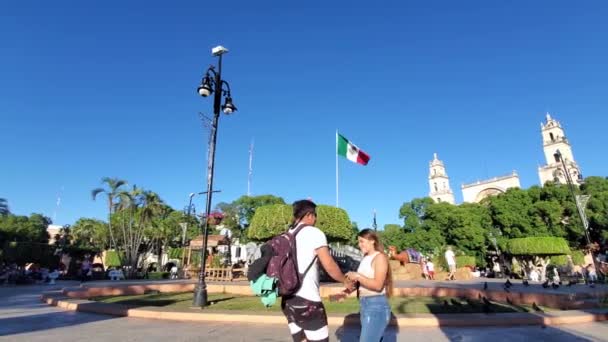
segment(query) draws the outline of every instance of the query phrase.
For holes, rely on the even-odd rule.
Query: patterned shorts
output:
[[[326,312],[322,302],[315,302],[299,297],[282,298],[282,310],[288,321],[288,324],[293,340],[299,342],[305,339],[308,341],[329,341],[329,332]]]

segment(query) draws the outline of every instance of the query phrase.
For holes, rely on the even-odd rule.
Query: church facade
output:
[[[579,185],[582,179],[580,169],[574,158],[571,146],[560,123],[547,113],[545,122],[541,124],[541,133],[546,164],[537,168],[541,186],[550,181],[567,184],[566,177],[570,177],[573,183]],[[484,198],[506,192],[510,188],[521,188],[518,173],[514,171],[510,174],[460,185],[464,202],[475,203],[481,202]],[[455,204],[454,194],[451,189],[448,176],[443,161],[439,160],[436,152],[429,164],[429,196],[436,202],[444,202]]]

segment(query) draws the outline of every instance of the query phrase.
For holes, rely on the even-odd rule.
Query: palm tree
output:
[[[0,216],[5,216],[11,213],[10,212],[8,205],[7,200],[3,198],[0,198]]]
[[[147,228],[152,228],[153,222],[155,217],[162,215],[166,212],[166,207],[159,195],[151,191],[143,191],[140,197],[140,203],[141,207],[139,223],[141,224],[140,229],[136,232],[138,233],[136,241],[138,247],[143,239]],[[160,254],[157,267],[159,271],[162,269]]]
[[[116,242],[113,234],[112,227],[111,216],[115,209],[115,200],[117,195],[120,191],[122,186],[126,185],[128,183],[126,181],[115,178],[104,177],[102,181],[106,186],[106,188],[99,188],[93,189],[91,193],[94,201],[97,196],[102,193],[107,194],[108,206],[108,223],[109,233],[111,241],[111,247],[116,248]]]

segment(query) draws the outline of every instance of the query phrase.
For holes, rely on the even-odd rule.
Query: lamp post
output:
[[[592,244],[590,238],[588,231],[588,222],[584,213],[584,209],[575,193],[574,186],[571,176],[567,169],[565,161],[562,157],[561,153],[558,149],[554,155],[555,159],[561,162],[568,186],[576,205],[578,214],[583,224],[586,240],[588,245]],[[579,177],[580,180],[580,174]]]
[[[218,57],[218,65],[217,72],[213,65],[208,68],[197,90],[199,95],[203,97],[207,97],[214,93],[213,114],[214,114],[211,126],[211,135],[208,158],[207,181],[205,216],[203,227],[203,244],[201,252],[201,267],[197,284],[194,290],[193,306],[204,307],[207,305],[207,289],[205,281],[205,266],[208,237],[208,221],[211,210],[211,206],[213,189],[214,163],[218,124],[221,109],[226,114],[230,114],[237,110],[232,101],[229,83],[221,79],[222,63],[222,56],[229,51],[222,46],[218,46],[212,49],[212,55]],[[226,97],[223,106],[221,103],[222,97]]]
[[[187,209],[185,215],[186,213],[186,222],[183,228],[182,237],[182,248],[185,244],[186,233],[188,226],[188,224],[190,219],[192,207],[192,203],[193,197],[197,194],[193,193],[190,193],[189,198],[189,203],[186,209]]]
[[[575,194],[574,185],[570,173],[568,172],[566,164],[559,149],[555,152],[554,156],[556,160],[561,162],[568,186],[577,208],[577,212],[580,218],[583,225],[586,240],[589,251],[591,255],[594,266],[596,273],[599,269],[596,264],[596,260],[593,256],[593,252],[591,249],[591,242],[589,232],[589,226],[587,218],[584,209],[588,197],[583,199]],[[580,172],[579,174],[579,184],[582,179]],[[585,200],[585,204],[581,203]]]

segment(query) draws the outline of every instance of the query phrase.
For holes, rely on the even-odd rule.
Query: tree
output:
[[[524,190],[516,188],[506,190],[508,191],[503,194],[492,197],[489,201],[488,205],[493,221],[493,226],[499,227],[506,238],[516,238],[534,235],[532,223],[528,213],[529,209],[532,207],[532,200]]]
[[[525,266],[525,269],[528,271],[534,268],[539,269],[541,276],[541,281],[546,280],[546,268],[550,261],[552,256],[561,255],[566,255],[570,254],[570,249],[566,240],[558,237],[529,237],[523,238],[510,239],[507,243],[507,251],[510,255],[514,256],[519,263]]]
[[[172,244],[177,245],[181,243],[182,231],[182,224],[187,221],[182,211],[174,211],[167,205],[159,207],[158,214],[152,218],[151,224],[147,229],[146,234],[156,245],[159,263],[159,268],[163,251],[168,251],[168,247]]]
[[[7,200],[3,198],[0,198],[0,216],[6,216],[10,214],[10,212]]]
[[[413,232],[421,226],[424,221],[426,211],[428,207],[434,204],[434,201],[428,197],[423,198],[416,198],[409,202],[404,203],[401,207],[399,211],[399,217],[404,220],[404,226],[405,230],[409,232]]]
[[[395,246],[398,250],[402,250],[407,247],[406,243],[407,237],[406,239],[406,234],[402,227],[396,224],[386,224],[383,229],[379,234],[382,242],[387,249],[390,246]]]
[[[28,217],[15,215],[0,216],[0,260],[9,263],[15,262],[20,265],[30,262],[40,263],[44,265],[52,266],[50,264],[54,248],[48,245],[49,236],[46,229],[51,222],[49,218],[39,214],[33,214]]]
[[[608,178],[600,177],[587,177],[581,188],[582,193],[590,196],[586,212],[589,222],[589,229],[592,241],[599,241],[605,244],[608,239]]]
[[[108,224],[98,219],[86,218],[80,218],[71,226],[72,244],[79,247],[84,248],[96,249],[100,251],[106,249],[110,244],[108,228]]]
[[[261,195],[257,196],[243,196],[232,203],[236,208],[238,212],[239,219],[244,221],[244,226],[250,225],[252,219],[256,212],[257,208],[268,205],[277,204],[285,204],[283,198],[272,195]]]
[[[121,188],[128,183],[126,181],[115,178],[103,177],[102,182],[107,188],[99,188],[93,189],[91,193],[94,201],[99,194],[106,194],[107,198],[108,206],[108,230],[110,238],[111,243],[111,247],[116,247],[116,243],[113,232],[112,227],[112,222],[111,217],[113,213],[115,208],[114,206],[117,195],[122,191]]]

